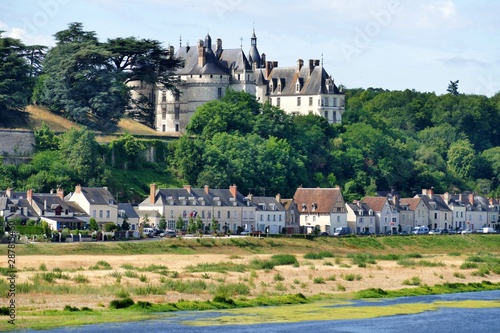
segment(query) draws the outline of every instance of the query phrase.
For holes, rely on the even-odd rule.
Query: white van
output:
[[[490,227],[483,227],[482,232],[485,233],[496,233],[495,229]]]
[[[153,236],[153,232],[154,232],[153,228],[143,228],[143,235],[148,236]]]
[[[418,226],[413,229],[412,233],[416,235],[424,234],[428,234],[429,232],[429,228],[425,226]]]

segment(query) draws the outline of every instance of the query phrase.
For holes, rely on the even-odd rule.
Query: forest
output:
[[[490,96],[460,94],[458,81],[450,81],[448,94],[438,95],[432,92],[418,92],[413,90],[391,91],[378,88],[345,88],[346,106],[342,125],[330,125],[321,117],[313,115],[292,116],[273,106],[258,103],[252,95],[228,90],[223,98],[202,105],[196,112],[187,128],[187,134],[169,143],[138,138],[127,134],[107,144],[96,143],[94,130],[108,128],[127,112],[131,94],[126,82],[140,79],[174,89],[173,72],[180,60],[174,59],[155,41],[124,38],[98,42],[95,33],[83,31],[82,24],[73,23],[67,29],[56,34],[57,45],[51,49],[41,46],[25,46],[18,40],[0,36],[0,119],[4,124],[23,117],[23,108],[30,103],[42,104],[50,110],[87,127],[57,135],[45,126],[36,130],[36,152],[29,163],[17,166],[0,164],[0,190],[9,187],[21,191],[32,188],[38,191],[48,191],[59,186],[70,189],[79,184],[86,186],[107,186],[124,201],[147,193],[150,181],[172,187],[187,184],[200,187],[206,184],[213,188],[225,188],[235,183],[241,193],[258,195],[291,197],[297,187],[327,187],[340,186],[346,199],[350,201],[381,191],[397,190],[402,196],[412,196],[425,188],[434,188],[435,193],[471,191],[494,197],[500,197],[500,93]],[[146,104],[135,117],[146,123],[151,123],[152,112]],[[152,144],[156,147],[155,163],[147,162],[142,152]]]

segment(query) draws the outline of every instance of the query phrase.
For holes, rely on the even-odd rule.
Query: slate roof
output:
[[[81,187],[81,191],[84,196],[90,204],[103,205],[110,205],[108,204],[116,205],[116,201],[109,191],[105,188],[93,187]]]
[[[33,204],[37,206],[39,211],[44,210],[48,212],[54,211],[60,205],[63,210],[67,210],[71,211],[71,207],[62,199],[58,195],[54,194],[37,194],[32,196]]]
[[[198,64],[198,46],[186,46],[178,49],[175,55],[176,58],[184,60],[184,66],[175,71],[175,75],[201,75],[199,74],[208,75],[210,74],[215,75],[229,75],[230,73],[228,67],[221,63],[219,61],[213,53],[209,52],[206,53],[206,61],[205,66],[201,67]]]
[[[368,216],[371,209],[371,208],[367,203],[361,202],[361,204],[359,206],[358,203],[347,203],[346,205],[353,211],[355,215],[360,216]],[[360,214],[360,211],[364,212],[362,213],[364,214]]]
[[[278,83],[281,83],[281,91],[279,95],[310,95],[325,94],[329,93],[326,82],[329,76],[323,66],[315,66],[310,74],[309,65],[304,65],[298,72],[296,67],[274,67],[269,75],[268,80],[273,82],[273,91],[270,93],[278,96]],[[298,81],[302,85],[299,93],[296,92],[296,85]],[[334,85],[333,93],[340,94],[338,87]]]
[[[299,212],[306,212],[310,213],[314,211],[318,213],[330,213],[334,211],[333,209],[337,200],[341,198],[341,192],[339,188],[298,188],[295,193],[293,198],[297,205]],[[314,203],[316,208],[312,208]]]
[[[416,197],[420,197],[421,198],[423,202],[429,210],[450,211],[452,211],[451,210],[440,195],[433,194],[431,199],[430,195],[417,194]],[[435,209],[432,204],[432,203],[435,203]]]
[[[0,197],[0,210],[7,210],[11,209],[8,207],[14,203],[7,197]]]
[[[129,203],[118,203],[118,211],[123,210],[128,218],[139,218],[139,216],[133,206]]]
[[[266,211],[273,211],[273,204],[276,208],[275,211],[285,211],[285,210],[284,206],[273,197],[253,197],[251,203],[255,206],[256,206],[257,210],[262,210],[264,209],[260,208],[264,206]]]
[[[241,49],[224,49],[220,56],[220,60],[221,64],[228,68],[228,70],[242,71],[245,70],[251,70],[252,68],[248,61],[248,60],[244,53]]]
[[[236,206],[242,207],[243,206],[247,206],[247,199],[239,192],[237,192],[236,201],[232,200],[233,196],[229,189],[209,189],[208,194],[205,189],[197,188],[191,188],[190,192],[184,188],[170,188],[168,189],[160,189],[156,191],[155,198],[155,204],[170,206],[218,206],[215,198],[219,198],[222,206],[234,206],[234,202],[236,202]],[[149,205],[149,196],[140,204]],[[182,199],[178,198],[183,198],[187,201],[184,205]]]

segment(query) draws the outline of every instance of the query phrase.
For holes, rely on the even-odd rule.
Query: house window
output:
[[[233,214],[233,219],[237,219],[237,211],[234,211]]]
[[[332,112],[333,116],[333,122],[337,122],[337,112],[335,111]]]
[[[267,217],[267,221],[270,221],[270,215],[268,213]]]
[[[100,210],[99,213],[99,218],[103,218],[103,210]]]
[[[460,216],[462,219],[463,217],[463,212],[459,212],[461,213]]]
[[[218,99],[222,98],[222,88],[219,87],[217,90],[217,97]]]
[[[177,103],[174,107],[174,116],[175,120],[179,120],[180,116],[180,107]]]
[[[280,107],[280,98],[277,98],[277,101],[276,106],[279,107]]]
[[[328,111],[324,111],[324,118],[328,119],[329,113]]]
[[[227,214],[227,218],[230,219],[230,211],[228,211]]]
[[[297,97],[297,106],[300,106],[301,104],[301,97]]]
[[[326,104],[324,105],[328,107],[329,105],[329,98],[325,98],[324,103]]]
[[[210,220],[211,216],[211,211],[207,211],[207,218],[209,218]]]
[[[340,222],[340,216],[337,216],[337,222]]]
[[[96,210],[93,210],[92,213],[93,218],[96,218],[97,217],[96,212]]]
[[[360,217],[359,219],[359,223],[362,224],[363,224],[363,217]]]
[[[309,106],[313,106],[313,97],[309,97]]]
[[[447,219],[447,213],[445,213],[444,218],[446,221]]]
[[[437,219],[438,218],[438,214],[436,212],[434,215],[434,219]]]
[[[221,217],[221,211],[218,211],[217,214],[217,218],[220,219]]]
[[[166,107],[162,107],[162,119],[165,120],[166,118],[166,114],[167,110]]]
[[[108,218],[109,220],[110,216],[110,210],[106,210],[106,218]]]
[[[333,106],[336,107],[337,105],[337,98],[333,98]]]
[[[172,210],[170,210],[170,218],[174,218],[174,211]]]
[[[205,212],[203,209],[201,212],[201,217],[204,218],[205,218]]]
[[[260,215],[260,221],[263,221],[263,215]]]
[[[175,92],[175,97],[174,97],[176,102],[179,102],[180,98],[180,94],[177,92],[176,94]]]
[[[243,214],[243,219],[247,219],[247,211],[244,211]]]
[[[281,223],[282,219],[282,215],[279,215],[279,220]]]
[[[273,221],[276,221],[276,217],[277,216],[273,215]]]

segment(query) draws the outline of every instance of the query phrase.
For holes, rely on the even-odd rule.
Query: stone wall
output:
[[[9,157],[31,156],[34,151],[35,140],[34,131],[10,130],[4,130],[0,130],[0,155],[4,156]]]

